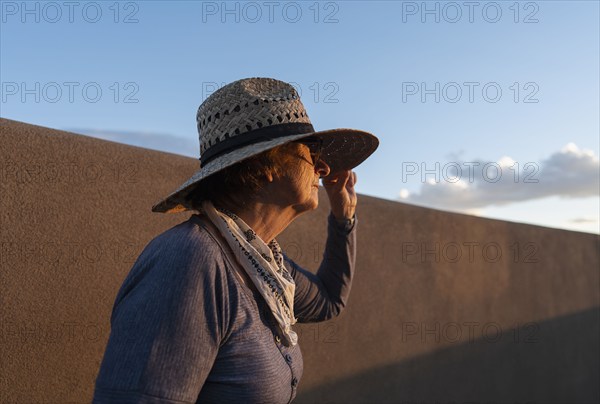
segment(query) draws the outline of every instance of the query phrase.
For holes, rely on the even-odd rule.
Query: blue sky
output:
[[[357,169],[359,193],[394,200],[508,220],[598,233],[600,202],[598,195],[599,115],[599,5],[598,1],[476,2],[406,2],[398,1],[272,2],[128,1],[67,2],[1,1],[0,68],[2,86],[1,117],[197,157],[198,149],[195,115],[199,103],[218,86],[243,77],[272,77],[295,83],[316,129],[349,127],[367,130],[380,137],[381,148]]]

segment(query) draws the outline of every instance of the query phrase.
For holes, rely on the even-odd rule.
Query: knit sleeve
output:
[[[111,319],[111,332],[96,383],[93,403],[172,403],[195,402],[214,363],[221,343],[226,338],[231,319],[229,307],[227,277],[219,251],[207,245],[206,239],[197,234],[174,231],[167,235],[163,234],[152,241],[141,254],[123,284],[116,298]]]
[[[355,267],[356,245],[356,229],[357,223],[356,216],[353,224],[350,228],[337,222],[331,212],[328,218],[328,234],[323,259],[316,275],[303,268],[287,257],[285,258],[296,284],[294,304],[294,312],[299,322],[316,322],[328,320],[338,315],[346,305],[348,300]]]

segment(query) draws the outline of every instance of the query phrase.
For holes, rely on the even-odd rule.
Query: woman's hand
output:
[[[324,187],[328,195],[332,212],[336,219],[340,220],[353,218],[357,203],[357,196],[354,187],[356,183],[357,179],[356,173],[350,170],[346,170],[335,173],[322,179]]]

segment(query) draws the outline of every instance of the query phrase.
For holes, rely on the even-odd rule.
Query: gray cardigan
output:
[[[162,233],[149,243],[138,258],[117,294],[111,318],[111,332],[96,382],[93,403],[289,403],[294,399],[303,370],[303,362],[299,345],[288,347],[281,343],[277,324],[262,297],[242,283],[233,268],[235,259],[224,252],[216,238],[204,228],[199,216],[193,215],[190,219]],[[328,236],[323,259],[316,275],[300,267],[284,255],[285,264],[296,282],[294,312],[299,322],[318,322],[337,316],[347,303],[354,271],[356,235],[356,219],[352,226],[339,225],[330,212],[328,219]]]

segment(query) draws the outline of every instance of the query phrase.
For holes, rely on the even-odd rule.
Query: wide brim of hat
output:
[[[220,171],[244,160],[283,144],[311,136],[316,136],[323,139],[323,149],[321,157],[330,167],[330,175],[345,170],[349,170],[359,165],[371,155],[378,147],[379,141],[372,133],[353,129],[332,129],[317,132],[286,136],[264,142],[256,143],[237,149],[214,159],[202,167],[177,189],[165,198],[153,206],[152,212],[173,213],[185,211],[190,209],[189,194],[199,182]]]

